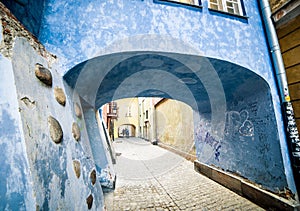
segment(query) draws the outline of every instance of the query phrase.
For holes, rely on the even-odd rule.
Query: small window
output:
[[[126,117],[131,117],[131,106],[128,106],[127,109]]]
[[[244,13],[242,5],[242,0],[209,0],[209,8],[211,9],[225,12],[237,15],[244,16]]]

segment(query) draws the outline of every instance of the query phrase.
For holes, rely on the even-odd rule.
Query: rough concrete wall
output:
[[[1,39],[0,70],[3,71],[0,89],[1,100],[0,115],[1,131],[0,129],[1,158],[5,159],[1,164],[1,176],[0,209],[19,210],[102,210],[103,204],[102,189],[98,180],[99,174],[95,172],[95,166],[88,139],[88,135],[84,133],[85,125],[82,114],[78,114],[81,109],[79,98],[68,86],[64,86],[59,70],[59,63],[54,63],[55,57],[43,50],[44,48],[10,16],[1,9]],[[49,69],[52,76],[52,85],[49,85],[49,80],[42,82],[36,75],[37,63]],[[53,116],[58,122],[60,126],[55,125],[54,121],[48,117]],[[77,125],[78,130],[73,129],[73,124]],[[78,138],[79,130],[82,136]],[[58,94],[59,89],[62,93]]]
[[[156,125],[157,136],[158,140],[164,143],[172,146],[184,152],[189,153],[194,153],[193,149],[194,143],[194,135],[193,112],[191,107],[181,102],[173,100],[167,100],[161,103],[160,103],[155,107]]]
[[[28,30],[37,37],[38,37],[40,29],[44,7],[44,0],[37,0],[39,1],[33,0],[1,0],[1,1],[5,6],[11,10],[11,11],[20,21],[27,29]]]

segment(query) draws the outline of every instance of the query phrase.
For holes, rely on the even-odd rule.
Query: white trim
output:
[[[217,10],[225,12],[232,14],[239,15],[243,16],[244,14],[242,6],[242,4],[241,0],[217,0],[217,3],[213,2],[211,1],[213,0],[209,0],[209,8],[212,9],[216,9],[211,6],[217,6],[218,8]],[[228,4],[228,2],[233,4],[233,8],[231,8],[235,11],[232,13],[233,12],[228,12],[227,2]],[[234,6],[236,5],[237,3],[238,9],[240,11],[236,11]]]

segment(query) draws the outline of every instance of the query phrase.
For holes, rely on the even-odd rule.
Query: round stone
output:
[[[90,178],[93,186],[96,182],[96,173],[95,169],[90,173]]]
[[[79,178],[81,174],[80,162],[76,160],[74,160],[73,163],[73,167],[76,177]]]
[[[49,126],[50,136],[53,141],[58,144],[59,143],[62,141],[63,137],[63,132],[59,122],[53,117],[51,116],[48,117],[48,122]]]
[[[93,204],[93,198],[92,194],[91,194],[87,197],[86,202],[88,206],[88,209],[91,209]]]
[[[41,65],[42,64],[36,64],[35,69],[35,74],[38,79],[42,82],[48,86],[52,86],[52,75],[50,71],[51,70],[49,70]]]
[[[75,140],[78,141],[79,141],[81,135],[79,126],[78,125],[75,121],[72,125],[72,134]]]
[[[64,92],[62,88],[56,87],[54,89],[54,94],[55,98],[59,104],[62,104],[60,105],[65,106],[66,102],[66,97]]]
[[[82,113],[79,105],[77,104],[79,103],[75,103],[74,105],[75,109],[74,107],[75,111],[75,113],[78,118],[81,118],[82,117]]]

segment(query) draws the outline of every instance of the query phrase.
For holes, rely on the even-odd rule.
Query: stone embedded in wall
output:
[[[78,118],[82,118],[82,112],[78,103],[75,103],[74,105],[75,113]]]
[[[73,166],[76,177],[79,178],[81,174],[81,167],[79,166],[81,166],[79,161],[75,160],[73,162]]]
[[[72,125],[72,134],[75,140],[78,141],[79,141],[81,135],[80,130],[80,129],[77,123],[74,122]]]
[[[54,89],[55,100],[56,98],[57,102],[63,106],[65,106],[66,101],[66,97],[62,88],[56,87]]]
[[[35,70],[35,74],[38,79],[48,86],[52,86],[52,76],[51,72],[47,68],[43,67],[44,66],[40,64],[36,64]]]
[[[91,209],[93,204],[93,197],[91,193],[86,200],[87,206],[88,204],[88,209]]]
[[[93,186],[96,182],[96,173],[95,169],[90,173],[90,178]]]
[[[49,127],[51,139],[56,143],[57,143],[57,144],[61,142],[63,138],[63,132],[60,124],[54,117],[50,116],[49,115],[48,120]]]

